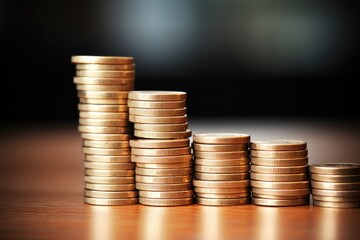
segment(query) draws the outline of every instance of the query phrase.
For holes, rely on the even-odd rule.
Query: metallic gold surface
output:
[[[339,162],[337,163],[328,163],[314,164],[310,165],[310,171],[311,173],[322,174],[331,174],[338,175],[347,174],[356,175],[360,174],[360,164],[358,163],[345,163]]]
[[[141,204],[153,206],[180,206],[193,204],[194,200],[194,198],[180,198],[176,199],[176,198],[171,199],[171,198],[166,199],[156,198],[151,198],[139,197],[139,203]]]
[[[105,78],[116,78],[121,77],[125,78],[134,77],[135,75],[135,71],[133,70],[76,70],[76,76],[83,77]]]
[[[114,177],[131,176],[135,176],[135,170],[103,170],[87,168],[85,170],[85,175],[92,176],[109,177]]]
[[[192,188],[192,184],[191,182],[175,184],[160,184],[146,183],[136,182],[136,189],[140,190],[151,191],[160,191],[167,192],[174,191],[191,190]]]
[[[210,173],[203,173],[195,172],[194,175],[195,179],[213,181],[230,181],[245,180],[250,178],[250,174],[248,173],[234,173],[228,174]]]
[[[131,91],[129,94],[129,99],[133,100],[154,101],[182,101],[186,100],[187,96],[187,93],[182,91],[160,91],[147,90],[143,91]]]
[[[71,57],[71,62],[74,63],[98,64],[132,64],[134,63],[134,59],[133,57],[125,56],[100,56],[82,55],[75,55]]]
[[[138,130],[152,131],[157,132],[169,132],[182,131],[186,131],[188,128],[188,123],[172,124],[152,124],[138,123],[134,123],[134,128]]]
[[[307,149],[303,150],[289,151],[275,151],[265,150],[267,151],[261,150],[257,150],[251,149],[251,156],[262,158],[272,158],[281,159],[286,158],[284,159],[295,158],[304,158],[308,156],[308,151]]]
[[[178,108],[182,108],[186,107],[186,102],[185,100],[181,101],[141,101],[128,99],[128,106],[134,108],[140,108],[159,109],[167,109]]]
[[[174,163],[187,162],[192,161],[192,154],[184,154],[186,155],[168,156],[147,156],[135,155],[131,155],[131,160],[132,162],[141,163]]]
[[[90,183],[109,184],[122,184],[133,183],[135,182],[135,178],[134,176],[124,177],[107,177],[89,176],[84,176],[84,178],[85,182]]]
[[[76,64],[76,69],[85,70],[134,70],[135,68],[135,64],[91,64],[83,63],[85,64],[79,63]]]
[[[201,151],[197,150],[193,152],[195,157],[210,159],[237,159],[242,158],[249,157],[249,151],[245,150],[246,151],[237,151],[221,152],[217,152]]]
[[[239,133],[198,133],[193,135],[193,140],[195,143],[214,144],[234,144],[241,143],[239,144],[248,143],[250,140],[250,136],[249,134]]]
[[[190,146],[190,140],[189,138],[186,138],[182,139],[130,139],[130,146],[136,148],[151,148],[149,149],[158,148],[170,148],[185,147]]]
[[[302,158],[282,159],[261,158],[254,157],[252,155],[251,159],[251,163],[257,165],[267,166],[276,167],[281,167],[299,166],[303,166],[308,164],[308,157]]]
[[[201,165],[214,166],[236,166],[249,164],[250,161],[249,158],[231,159],[219,159],[221,160],[216,159],[212,159],[198,158],[198,157],[194,159],[195,164]]]
[[[83,142],[83,146],[98,148],[112,149],[113,148],[130,148],[130,146],[129,141],[104,141],[88,140],[84,140]]]
[[[196,151],[201,151],[208,152],[206,151],[213,152],[224,152],[241,151],[248,150],[248,144],[206,144],[197,143],[193,142],[192,145],[193,149]]]
[[[163,184],[172,184],[187,183],[192,181],[192,177],[191,175],[173,176],[152,176],[136,175],[135,178],[136,182],[146,183]]]
[[[138,192],[136,191],[118,191],[114,192],[106,191],[85,190],[85,194],[84,194],[86,197],[106,199],[113,199],[130,198],[134,198],[138,196]]]
[[[108,105],[100,104],[102,105],[96,104],[84,104],[80,103],[79,105],[78,103],[78,109],[81,111],[85,111],[104,112],[128,112],[128,108],[129,109],[127,105],[117,105],[111,104],[113,105]]]
[[[80,98],[94,98],[107,99],[118,98],[123,99],[127,99],[129,91],[85,91],[79,90],[77,96]]]
[[[186,168],[180,168],[166,169],[146,168],[136,167],[135,170],[136,174],[139,175],[152,176],[156,176],[160,177],[161,176],[172,176],[191,175],[193,172],[193,168],[188,167]]]
[[[197,204],[203,205],[216,206],[231,206],[248,204],[251,202],[250,199],[251,198],[247,198],[223,199],[218,199],[212,198],[214,199],[208,198],[204,198],[196,197],[195,199]]]
[[[129,118],[130,122],[139,123],[160,124],[173,124],[186,123],[188,122],[188,118],[187,115],[179,116],[175,116],[159,117],[145,116],[131,115],[130,113]]]
[[[285,182],[294,181],[298,181],[309,180],[309,176],[307,173],[289,174],[273,174],[261,173],[251,172],[251,176],[250,174],[251,179],[255,180],[266,181]]]
[[[85,189],[100,191],[111,191],[109,192],[116,191],[128,191],[135,190],[135,183],[127,184],[112,184],[114,185],[108,184],[99,184],[89,183],[85,183]]]
[[[193,180],[193,184],[195,187],[212,188],[238,188],[250,186],[250,180],[229,181],[213,181],[199,180],[195,179]]]
[[[314,200],[313,201],[314,206],[324,207],[331,208],[359,208],[360,206],[360,202],[330,202]]]
[[[130,162],[118,163],[114,163],[98,162],[94,162],[84,161],[84,164],[85,168],[101,170],[134,170],[135,168],[135,164]]]
[[[174,139],[183,138],[187,138],[191,137],[192,133],[192,129],[188,129],[185,131],[166,132],[162,132],[146,131],[134,129],[134,136],[141,138],[161,139],[171,139],[176,138]]]
[[[218,166],[200,165],[195,165],[195,171],[199,172],[208,173],[220,173],[218,174],[225,173],[240,173],[249,172],[250,167],[247,163],[246,165],[232,166]]]
[[[281,189],[296,189],[309,188],[310,186],[310,181],[303,181],[285,182],[275,182],[265,181],[251,180],[251,186],[257,188],[262,188]]]
[[[145,148],[137,148],[133,147],[131,148],[131,152],[133,155],[152,156],[169,156],[178,155],[191,154],[191,147],[170,148],[151,149]]]
[[[84,197],[84,202],[88,204],[97,205],[111,206],[120,205],[127,205],[134,204],[138,203],[138,198],[130,198],[116,199],[112,199],[98,198]]]
[[[186,198],[193,198],[194,196],[194,191],[192,190],[174,191],[166,192],[148,191],[141,190],[140,192],[139,190],[139,195],[140,197],[149,198],[156,198],[167,199]]]
[[[308,205],[309,203],[310,202],[308,196],[307,198],[303,198],[286,200],[269,199],[261,198],[254,198],[253,196],[252,201],[252,203],[257,205],[268,206],[280,207],[285,206],[295,206]]]
[[[308,165],[300,166],[290,166],[282,167],[284,166],[279,167],[255,165],[256,164],[251,164],[250,168],[252,172],[262,173],[275,174],[288,174],[307,173],[308,171]]]
[[[162,109],[141,108],[140,108],[129,107],[129,112],[131,115],[140,116],[149,116],[158,117],[177,116],[182,116],[186,114],[188,112],[187,111],[186,107],[182,108]]]
[[[278,151],[288,151],[305,150],[307,147],[307,142],[302,140],[281,139],[275,139],[273,140],[265,140],[251,141],[250,146],[251,149],[263,150]]]

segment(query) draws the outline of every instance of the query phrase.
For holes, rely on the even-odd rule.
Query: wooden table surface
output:
[[[75,126],[58,125],[27,128],[6,129],[1,132],[0,145],[0,239],[152,239],[265,239],[270,240],[277,239],[360,239],[360,208],[346,209],[321,208],[312,205],[295,207],[263,207],[250,204],[241,206],[221,207],[200,206],[196,204],[178,207],[152,207],[139,204],[124,206],[91,206],[83,203],[83,155],[81,151],[82,140]],[[310,163],[318,161],[331,161],[338,156],[343,156],[342,161],[360,162],[359,144],[359,129],[346,125],[326,126],[292,123],[280,124],[274,123],[262,124],[251,122],[235,122],[220,124],[216,121],[205,124],[200,121],[193,121],[190,127],[195,132],[213,132],[226,131],[251,133],[252,139],[263,139],[289,137],[308,141]]]

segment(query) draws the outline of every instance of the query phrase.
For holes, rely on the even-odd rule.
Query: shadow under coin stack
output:
[[[147,91],[131,91],[129,94],[128,107],[129,105],[129,120],[134,123],[134,133],[135,139],[131,139],[130,143],[131,149],[131,161],[135,162],[136,166],[136,187],[139,191],[139,203],[144,205],[157,206],[172,206],[189,205],[193,203],[194,197],[192,186],[192,173],[193,159],[191,151],[190,140],[192,132],[188,127],[188,123],[185,103],[187,96],[186,92],[174,91]]]
[[[298,140],[272,140],[268,141],[252,141],[250,145],[251,157],[251,171],[252,203],[257,205],[268,206],[296,206],[309,204],[309,199],[311,191],[308,170],[308,157],[307,142]]]
[[[312,194],[313,204],[316,206],[334,208],[360,208],[360,164],[356,163],[325,163],[323,164],[316,164],[310,165],[310,174],[312,189]]]
[[[249,147],[250,135],[237,133],[202,133],[198,134],[194,134],[192,143],[195,165],[194,179],[193,181],[196,203],[203,205],[218,206],[245,205],[250,203]]]
[[[85,155],[85,183],[84,202],[89,204],[100,205],[126,205],[138,203],[138,193],[135,187],[135,165],[131,161],[130,139],[133,132],[133,128],[128,118],[128,108],[127,104],[128,94],[134,87],[135,67],[133,57],[109,56],[90,56],[80,55],[78,56],[72,56],[71,61],[76,64],[76,75],[74,79],[78,93],[79,101],[78,105],[79,115],[79,124],[78,129],[83,140],[83,146],[82,150]]]

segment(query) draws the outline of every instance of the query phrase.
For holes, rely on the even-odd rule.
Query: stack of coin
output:
[[[252,203],[257,205],[268,206],[297,206],[309,204],[309,200],[311,192],[308,169],[308,153],[306,141],[298,140],[292,140],[278,139],[280,140],[260,141],[252,141],[250,145],[251,157],[251,171]]]
[[[241,133],[201,133],[193,135],[193,140],[192,145],[194,157],[195,167],[193,184],[196,199],[196,203],[203,205],[218,206],[243,205],[250,203],[250,201],[249,148],[250,135]]]
[[[322,164],[316,164],[310,165],[310,174],[312,190],[312,196],[314,206],[336,208],[356,208],[360,207],[360,163],[324,163]]]
[[[93,56],[80,55],[76,56],[72,56],[71,61],[76,64],[76,75],[74,78],[79,99],[78,107],[79,113],[79,122],[78,129],[83,140],[83,145],[82,150],[85,156],[84,167],[85,165],[85,182],[84,199],[85,203],[97,205],[123,205],[134,204],[138,202],[138,193],[135,187],[135,167],[131,160],[131,152],[129,142],[133,133],[133,128],[131,123],[128,118],[128,108],[127,104],[128,94],[134,87],[135,67],[133,57],[109,56]]]
[[[187,96],[186,92],[172,91],[131,91],[129,94],[128,104],[129,108],[129,119],[134,125],[134,135],[135,139],[131,139],[130,143],[131,149],[131,159],[136,165],[136,187],[139,191],[139,203],[144,205],[159,206],[171,206],[188,205],[193,203],[194,196],[192,186],[193,160],[190,143],[190,139],[192,132],[188,127],[185,101]]]

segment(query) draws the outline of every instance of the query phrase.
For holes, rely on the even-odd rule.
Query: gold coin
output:
[[[167,192],[153,191],[142,191],[144,190],[139,191],[139,195],[140,197],[149,198],[154,198],[159,199],[157,198],[166,199],[187,198],[193,198],[194,196],[194,191],[191,189],[192,190],[174,191]]]
[[[137,123],[141,123],[160,124],[172,124],[187,123],[188,121],[187,115],[179,116],[158,117],[141,116],[135,115],[131,115],[130,113],[129,118],[129,120],[132,122]]]
[[[111,127],[93,126],[79,125],[78,127],[78,131],[84,133],[114,133],[112,134],[121,133],[130,133],[132,132],[132,128],[128,127],[122,127],[124,126],[116,127]]]
[[[166,132],[162,132],[146,131],[134,129],[134,136],[141,138],[164,139],[172,139],[187,138],[191,137],[192,133],[193,132],[189,129],[188,129],[185,131]]]
[[[196,150],[198,151],[194,151],[194,156],[199,158],[214,159],[237,159],[242,158],[249,157],[249,151],[246,150],[244,151],[223,152],[210,152],[200,151]]]
[[[250,174],[251,179],[256,180],[265,181],[284,182],[296,181],[300,181],[309,180],[309,176],[307,173],[289,174],[273,174],[261,173],[251,172],[251,176]]]
[[[81,137],[84,139],[90,140],[105,141],[123,141],[130,140],[131,136],[130,134],[108,134],[90,133],[81,133]]]
[[[85,175],[92,176],[109,177],[113,177],[130,176],[135,176],[135,171],[133,170],[102,170],[86,168],[85,171]]]
[[[249,158],[231,159],[219,159],[221,160],[215,159],[196,158],[194,159],[195,163],[196,164],[200,165],[217,166],[233,166],[244,165],[249,164],[250,161]]]
[[[238,188],[250,186],[250,180],[246,180],[228,181],[213,181],[199,180],[195,179],[193,180],[193,184],[195,187],[212,188]]]
[[[312,179],[311,184],[311,186],[314,188],[318,189],[335,190],[360,190],[360,182],[339,183],[328,182],[324,182],[314,181]]]
[[[185,183],[190,182],[192,181],[192,177],[191,175],[173,176],[160,176],[162,177],[156,176],[150,176],[136,175],[135,178],[136,182],[147,183],[161,184],[163,183],[168,184]]]
[[[129,91],[134,89],[134,84],[126,84],[118,85],[100,85],[82,84],[77,84],[76,87],[77,90],[88,91]]]
[[[127,99],[129,91],[85,91],[79,90],[77,96],[80,98],[94,98],[107,99],[120,98]]]
[[[312,173],[311,175],[311,179],[316,181],[325,182],[343,183],[350,182],[360,182],[360,175],[336,175],[324,174],[320,174]]]
[[[300,166],[279,167],[265,166],[251,164],[250,169],[251,167],[251,172],[263,173],[276,174],[290,174],[303,173],[307,173],[308,171],[308,165]]]
[[[89,176],[84,176],[85,182],[90,183],[109,184],[120,184],[133,183],[135,182],[135,178],[134,176],[126,177],[107,177]]]
[[[192,145],[192,146],[195,151],[212,152],[224,152],[243,151],[248,150],[248,144],[205,144],[197,143],[193,142]]]
[[[324,207],[331,208],[359,208],[360,206],[360,202],[330,202],[314,200],[313,201],[314,206]]]
[[[323,196],[340,197],[356,197],[356,198],[360,197],[360,190],[331,190],[317,189],[313,188],[312,190],[312,194],[314,195]]]
[[[127,78],[136,76],[135,75],[135,71],[133,70],[76,70],[76,76],[83,77],[105,78],[115,78],[122,77]]]
[[[130,163],[134,166],[134,163],[131,163],[131,156],[130,155],[114,156],[95,155],[85,155],[85,160],[90,162],[107,163]]]
[[[76,69],[85,70],[134,70],[135,68],[135,64],[87,64],[80,63],[76,64]]]
[[[151,149],[143,148],[134,148],[134,146],[131,150],[131,152],[133,155],[152,156],[167,156],[178,155],[191,154],[191,149],[190,147],[172,148]]]
[[[75,76],[73,79],[73,83],[78,84],[97,85],[107,85],[111,86],[124,85],[129,85],[129,84],[134,86],[135,81],[134,78],[135,77],[123,78],[104,78],[84,77],[79,77]]]
[[[326,196],[322,196],[313,194],[312,196],[313,200],[321,201],[332,202],[360,202],[360,197],[340,197]]]
[[[131,91],[129,94],[129,99],[134,100],[153,101],[185,101],[187,97],[187,93],[186,92],[178,91],[158,91],[147,90],[143,91]]]
[[[195,191],[198,195],[199,193],[210,194],[249,194],[250,192],[250,187],[245,187],[227,188],[211,188],[205,187],[207,188],[201,187],[196,187],[195,185],[194,189],[194,193]]]
[[[273,151],[265,150],[267,151],[259,150],[255,150],[251,149],[251,156],[262,158],[274,158],[279,159],[286,158],[284,159],[295,158],[303,158],[308,156],[308,150],[306,149],[307,150],[288,151]]]
[[[138,202],[138,198],[128,198],[116,199],[112,199],[98,198],[84,197],[84,202],[88,204],[95,205],[113,206],[120,205],[128,205],[137,204]]]
[[[102,119],[106,119],[127,120],[129,116],[128,112],[115,112],[117,113],[109,112],[104,112],[84,111],[80,111],[79,113],[79,117],[81,118],[85,118]]]
[[[78,104],[78,109],[82,111],[86,111],[103,112],[127,112],[128,110],[128,106],[126,105],[113,105],[115,104],[110,105],[106,105],[88,104],[80,104],[82,103]]]
[[[156,191],[169,192],[173,191],[190,190],[192,189],[192,184],[191,182],[175,184],[162,184],[144,183],[136,182],[136,189],[140,190],[151,191]]]
[[[134,123],[134,128],[137,130],[141,130],[157,132],[169,132],[182,131],[186,131],[188,128],[188,123],[172,124],[154,124],[138,123]]]
[[[155,206],[178,206],[189,205],[193,204],[194,200],[194,198],[193,197],[189,198],[175,198],[171,199],[151,198],[139,197],[139,203],[144,205]]]
[[[149,116],[158,117],[177,116],[182,116],[186,114],[187,112],[187,111],[186,107],[178,109],[157,109],[141,108],[137,108],[131,107],[129,108],[129,112],[131,115],[140,116]]]
[[[311,173],[322,174],[330,174],[339,175],[346,174],[355,175],[359,175],[360,173],[360,164],[358,163],[324,163],[320,164],[314,164],[310,165],[310,171]]]
[[[105,104],[109,105],[111,104],[122,105],[126,104],[127,100],[126,98],[79,98],[79,102],[81,103],[90,104]]]
[[[303,196],[310,195],[311,193],[311,187],[299,189],[278,189],[266,188],[262,188],[252,187],[252,193],[263,195],[269,195],[277,197],[296,196]]]
[[[129,184],[117,184],[113,185],[107,184],[101,184],[85,183],[85,189],[100,191],[127,191],[136,190],[135,185],[135,183]]]
[[[125,127],[130,125],[129,121],[125,119],[121,120],[115,120],[97,119],[83,118],[79,118],[79,124],[82,125],[96,126],[109,127],[116,127],[123,126]]]
[[[186,101],[140,101],[128,99],[128,106],[134,108],[140,108],[159,109],[163,109],[182,108],[186,107]]]
[[[136,166],[135,171],[137,175],[154,176],[175,176],[190,175],[193,173],[193,169],[189,167],[190,168],[183,168],[165,169],[161,169],[143,168],[137,167]]]
[[[170,148],[185,147],[190,146],[190,140],[189,138],[185,138],[183,139],[131,139],[130,142],[130,146],[134,148],[151,148],[149,149],[158,148]]]
[[[247,163],[246,165],[232,166],[215,166],[199,165],[195,165],[195,171],[205,173],[240,173],[249,172],[250,167]]]
[[[193,139],[194,143],[214,144],[241,144],[248,143],[250,140],[250,136],[249,134],[239,133],[197,133],[199,134],[194,134]]]
[[[303,181],[285,182],[277,182],[265,181],[251,180],[251,186],[257,188],[262,188],[281,189],[297,189],[310,188],[310,181]]]
[[[129,163],[131,162],[125,163],[127,162],[121,163],[113,162],[109,163],[101,162],[94,162],[84,161],[84,164],[85,168],[100,170],[134,170],[135,168],[135,167],[134,163]]]
[[[282,166],[284,167],[289,166],[287,167],[294,166],[300,166],[307,165],[308,163],[308,157],[302,158],[281,159],[261,158],[253,157],[252,155],[251,160],[251,162],[252,164],[265,166],[278,167]]]
[[[236,173],[228,174],[210,173],[203,173],[195,172],[194,177],[196,178],[194,179],[213,181],[231,181],[244,180],[249,179],[250,175],[249,173]]]
[[[82,152],[86,154],[93,155],[100,155],[113,156],[130,155],[131,153],[131,148],[124,148],[114,149],[98,148],[86,147],[82,147]]]
[[[134,59],[133,57],[125,56],[100,56],[82,55],[75,55],[71,57],[71,62],[74,63],[79,64],[77,63],[96,64],[132,64],[134,63]]]
[[[100,141],[88,140],[84,140],[83,145],[84,146],[98,148],[106,148],[110,149],[117,148],[130,148],[130,146],[129,141]]]
[[[250,196],[250,192],[244,192],[242,193],[234,193],[228,194],[206,193],[195,193],[195,196],[198,198],[215,199],[226,199],[231,198],[229,199],[244,198],[249,198]]]
[[[212,198],[214,199],[208,198],[204,198],[196,197],[195,199],[197,204],[203,205],[216,206],[229,206],[242,205],[249,204],[250,202],[250,198],[240,198],[230,199],[232,198],[226,199],[218,199]]]
[[[309,203],[310,202],[308,197],[304,198],[294,199],[282,200],[274,199],[256,198],[253,197],[252,199],[252,203],[256,205],[269,206],[277,207],[286,206],[295,206],[308,205]]]
[[[136,191],[115,191],[117,192],[103,191],[85,190],[84,196],[85,195],[86,197],[99,198],[104,199],[102,198],[109,199],[113,199],[130,198],[134,198],[138,196],[138,192]]]
[[[133,155],[131,156],[131,160],[132,162],[141,163],[176,163],[192,161],[192,154],[184,154],[186,155],[170,156],[149,156]]]
[[[182,168],[186,168],[194,166],[192,161],[185,161],[187,162],[171,163],[136,163],[136,166],[140,168],[153,169],[169,169]]]
[[[305,150],[307,147],[307,142],[302,140],[298,140],[280,139],[275,139],[273,140],[267,140],[251,141],[250,146],[251,149],[271,151],[288,151]]]
[[[255,198],[271,199],[282,200],[289,200],[293,199],[308,198],[309,196],[309,194],[305,195],[289,196],[277,196],[271,195],[259,194],[252,192],[252,197]]]

